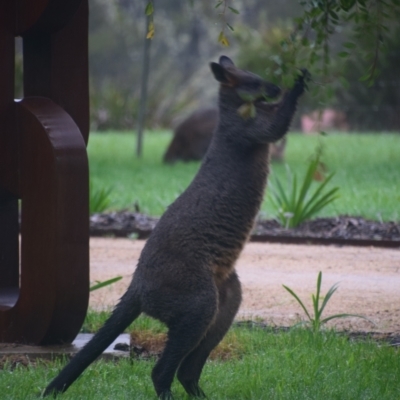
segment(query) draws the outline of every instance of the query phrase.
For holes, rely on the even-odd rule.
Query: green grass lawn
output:
[[[286,162],[300,177],[305,172],[308,161],[315,151],[318,145],[322,144],[323,148],[322,160],[330,172],[336,173],[330,185],[340,187],[340,198],[323,210],[320,216],[354,215],[376,220],[400,220],[400,134],[342,134],[338,133],[325,136],[309,136],[297,134],[290,134],[286,153]],[[132,208],[134,203],[138,203],[142,212],[155,216],[160,216],[166,208],[189,184],[199,167],[200,162],[180,163],[173,166],[163,165],[162,156],[171,138],[171,131],[160,132],[147,132],[145,136],[143,157],[139,160],[135,155],[135,137],[132,132],[116,133],[97,133],[91,134],[88,147],[91,177],[95,187],[112,187],[112,209]],[[273,218],[274,211],[267,195],[262,206],[262,217]],[[285,166],[281,164],[272,164],[272,172],[282,179],[286,177]]]
[[[400,398],[400,374],[399,349],[370,341],[352,341],[331,331],[314,334],[310,331],[300,328],[277,334],[258,327],[252,328],[236,326],[232,328],[225,340],[233,350],[233,356],[227,360],[213,360],[207,362],[201,380],[202,387],[210,399],[289,399],[293,400],[310,399],[342,400],[369,399],[392,400]],[[60,399],[82,400],[113,399],[156,399],[151,381],[150,374],[155,361],[123,360],[116,363],[100,361],[88,368],[85,372]],[[65,362],[59,361],[30,367],[6,368],[0,371],[0,399],[36,399],[37,395],[56,374]],[[180,384],[174,381],[173,390],[176,399],[188,399]],[[148,327],[158,330],[158,325],[142,317],[133,326]]]

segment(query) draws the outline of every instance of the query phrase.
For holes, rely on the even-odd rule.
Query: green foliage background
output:
[[[227,2],[196,2],[167,0],[154,5],[155,34],[151,44],[151,60],[147,118],[147,128],[172,127],[176,118],[201,106],[215,104],[216,98],[215,84],[209,71],[208,64],[223,54],[230,56],[241,66],[285,87],[289,87],[300,66],[308,68],[313,76],[309,94],[302,99],[299,114],[320,108],[333,107],[346,111],[352,129],[362,131],[399,130],[400,86],[398,73],[400,33],[396,22],[400,8],[398,0],[336,0],[261,2],[254,0]],[[135,128],[139,95],[143,39],[145,34],[145,3],[116,0],[91,0],[90,7],[89,47],[91,90],[91,114],[92,128],[96,130],[123,129]],[[217,41],[222,29],[231,46],[225,48]],[[239,13],[231,12],[230,5]]]

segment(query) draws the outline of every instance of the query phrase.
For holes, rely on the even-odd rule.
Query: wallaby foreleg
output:
[[[220,285],[219,290],[219,307],[217,316],[215,320],[208,330],[206,335],[196,348],[185,357],[178,370],[177,377],[189,395],[197,397],[205,397],[204,393],[201,389],[198,384],[203,367],[210,353],[218,344],[223,338],[229,329],[238,310],[241,302],[241,287],[236,272],[233,272],[227,280]]]

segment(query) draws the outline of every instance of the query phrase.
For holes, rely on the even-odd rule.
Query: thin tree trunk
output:
[[[141,82],[141,91],[139,107],[138,113],[137,136],[137,142],[136,153],[138,157],[141,157],[142,153],[143,134],[146,111],[147,91],[147,87],[149,74],[150,64],[150,51],[151,39],[147,39],[147,35],[149,27],[150,20],[150,16],[146,16],[147,23],[146,24],[146,29],[144,38],[143,53],[142,65]]]

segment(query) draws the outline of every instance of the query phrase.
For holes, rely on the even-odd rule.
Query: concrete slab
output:
[[[4,356],[15,356],[22,355],[27,357],[32,360],[39,358],[42,359],[54,359],[60,357],[71,357],[79,351],[93,336],[93,334],[79,334],[72,344],[48,346],[31,346],[14,343],[0,343],[0,359]],[[129,349],[130,339],[130,334],[121,334],[103,353],[99,358],[104,359],[112,359],[124,357],[129,357],[129,351],[125,351],[115,350],[115,345],[120,343],[124,345]]]

